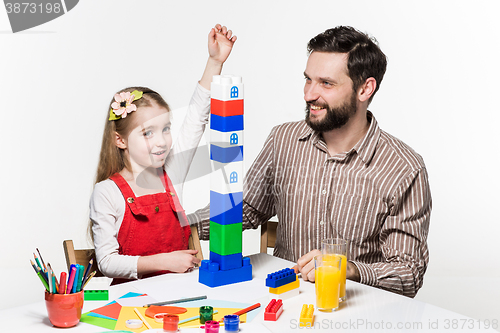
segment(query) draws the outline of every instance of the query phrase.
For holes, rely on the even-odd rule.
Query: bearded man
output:
[[[304,98],[306,103],[306,120],[282,124],[273,128],[262,149],[246,176],[243,203],[243,229],[256,228],[275,214],[279,218],[274,255],[297,263],[297,268],[304,280],[314,281],[314,256],[318,254],[322,240],[328,238],[341,238],[348,241],[347,279],[413,297],[422,285],[429,258],[427,240],[430,216],[432,206],[427,171],[422,158],[406,144],[380,129],[368,106],[379,88],[386,70],[387,60],[375,40],[351,27],[341,26],[326,31],[309,40],[308,46],[309,55],[305,72]],[[189,220],[197,223],[202,239],[209,239],[208,210],[196,212]]]

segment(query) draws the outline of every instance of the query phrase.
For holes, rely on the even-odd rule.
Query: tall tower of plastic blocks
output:
[[[242,258],[243,182],[243,131],[244,127],[243,114],[243,86],[241,77],[229,76],[214,76],[211,85],[210,145],[210,151],[212,167],[210,195],[210,260],[203,260],[199,270],[199,282],[212,287],[252,280],[252,268],[249,258]]]

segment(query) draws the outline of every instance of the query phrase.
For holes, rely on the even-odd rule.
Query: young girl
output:
[[[205,70],[189,104],[187,115],[176,143],[170,153],[171,143],[169,107],[160,95],[151,89],[140,87],[125,88],[116,94],[108,109],[95,186],[90,202],[90,222],[99,270],[106,276],[115,278],[113,284],[133,279],[170,272],[185,272],[201,261],[194,256],[197,250],[188,250],[190,228],[178,197],[182,195],[182,185],[207,122],[210,109],[210,84],[213,76],[221,73],[222,66],[229,55],[236,38],[230,30],[217,24],[210,32],[208,38],[209,57]]]

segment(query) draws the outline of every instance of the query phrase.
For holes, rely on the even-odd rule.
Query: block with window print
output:
[[[243,191],[243,182],[244,178],[243,169],[243,161],[238,162],[226,163],[220,163],[215,161],[211,161],[212,171],[213,169],[210,179],[210,190],[222,194],[235,193]]]
[[[211,160],[216,161],[222,163],[227,163],[243,161],[243,130],[224,132],[211,129],[210,134],[210,156]],[[228,117],[220,117],[224,120]]]
[[[249,258],[242,257],[243,183],[243,132],[244,128],[243,113],[243,86],[241,77],[229,76],[214,76],[211,87],[210,144],[210,156],[212,169],[210,187],[210,259],[202,261],[199,271],[199,282],[212,287],[252,280],[252,268]]]
[[[218,146],[224,148],[238,146],[243,146],[244,141],[243,140],[243,130],[235,131],[223,132],[210,129],[210,139],[211,145]]]
[[[244,97],[242,78],[238,76],[228,75],[214,75],[211,84],[211,96],[212,100],[225,101],[235,101],[239,100],[243,101]]]

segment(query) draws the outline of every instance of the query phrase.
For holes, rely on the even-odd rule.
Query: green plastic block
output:
[[[109,300],[109,294],[108,290],[85,290],[84,293],[84,300]]]
[[[222,225],[212,221],[210,221],[210,251],[214,252],[220,255],[229,255],[243,252],[242,251],[242,223],[237,223],[225,225]]]

